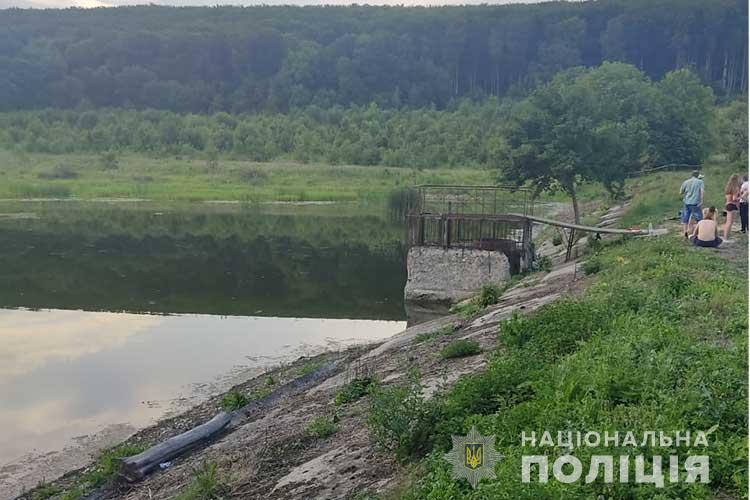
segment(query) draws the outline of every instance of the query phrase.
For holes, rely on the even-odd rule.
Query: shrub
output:
[[[224,395],[221,402],[222,408],[228,411],[232,411],[244,407],[250,400],[243,394],[238,391],[234,390]]]
[[[537,255],[534,260],[534,269],[543,272],[547,272],[551,271],[552,267],[552,262],[550,257]]]
[[[449,344],[440,352],[443,359],[449,359],[470,356],[478,354],[482,352],[480,345],[475,340],[460,339],[462,340],[457,340]]]
[[[368,418],[368,425],[376,444],[382,448],[394,452],[399,460],[404,461],[409,458],[420,455],[431,448],[432,414],[432,409],[429,402],[425,401],[422,395],[422,388],[418,372],[410,371],[406,383],[387,386],[375,386],[371,393],[371,400]]]
[[[306,428],[306,433],[312,437],[321,438],[325,438],[334,434],[338,429],[337,425],[331,418],[323,417],[315,417]]]
[[[356,378],[344,386],[335,396],[335,404],[340,405],[347,404],[355,401],[368,394],[376,383],[371,377],[362,377],[360,378]]]
[[[558,246],[562,244],[563,243],[563,239],[561,235],[558,233],[557,233],[553,236],[552,240],[552,244],[555,246]]]
[[[583,271],[585,275],[590,275],[598,273],[601,269],[601,263],[598,258],[592,257],[585,261],[582,266]]]
[[[501,294],[502,294],[502,290],[497,286],[493,284],[487,284],[482,286],[479,296],[477,300],[479,305],[484,308],[497,303]]]

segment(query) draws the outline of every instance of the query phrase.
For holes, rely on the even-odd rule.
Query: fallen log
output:
[[[332,375],[339,367],[337,360],[326,364],[314,371],[290,381],[264,397],[250,402],[243,407],[231,412],[221,412],[207,422],[183,433],[168,439],[139,454],[121,460],[120,469],[120,475],[130,482],[140,481],[151,472],[158,468],[160,464],[171,460],[211,440],[223,431],[240,424],[252,414],[267,407],[283,397],[299,392]]]
[[[231,421],[231,413],[221,412],[207,422],[152,447],[140,454],[123,459],[121,465],[121,473],[127,480],[132,482],[141,480],[150,472],[155,469],[162,463],[166,462],[178,456],[213,437],[226,427]]]

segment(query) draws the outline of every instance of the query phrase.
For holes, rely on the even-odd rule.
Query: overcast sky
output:
[[[103,7],[123,5],[151,4],[181,6],[214,5],[254,5],[263,4],[276,5],[280,4],[309,5],[349,5],[355,0],[223,0],[219,1],[197,0],[153,0],[149,1],[133,0],[0,0],[0,8],[14,7],[53,8],[78,7]],[[422,6],[433,5],[451,5],[488,3],[493,4],[536,3],[544,0],[357,0],[358,4],[385,5],[418,5]]]

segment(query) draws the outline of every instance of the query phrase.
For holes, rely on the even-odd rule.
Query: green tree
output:
[[[504,166],[504,176],[519,185],[529,183],[537,192],[562,190],[571,197],[576,223],[580,222],[581,216],[577,198],[577,185],[585,181],[600,181],[614,194],[618,194],[627,174],[639,168],[647,145],[648,129],[643,113],[648,106],[652,94],[648,79],[634,67],[619,63],[607,63],[591,71],[577,68],[560,73],[549,83],[541,86],[514,108],[508,129]]]

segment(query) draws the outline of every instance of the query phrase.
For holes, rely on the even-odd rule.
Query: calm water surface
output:
[[[310,207],[305,208],[189,205],[169,206],[63,203],[0,204],[0,214],[27,213],[27,217],[0,216],[0,465],[26,454],[61,449],[78,437],[96,433],[111,423],[142,427],[168,412],[202,400],[262,367],[326,349],[384,338],[404,329],[403,286],[405,281],[403,228],[384,216],[384,210],[356,206]]]

